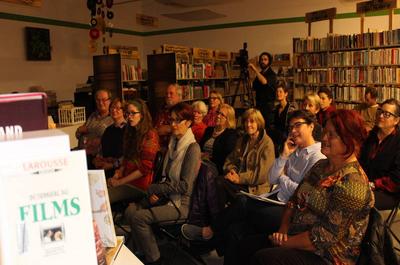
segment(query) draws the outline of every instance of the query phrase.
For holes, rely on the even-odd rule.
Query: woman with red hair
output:
[[[357,159],[362,142],[366,136],[362,119],[357,112],[349,110],[338,110],[331,113],[323,132],[321,151],[327,158],[316,163],[306,175],[289,201],[283,215],[281,225],[278,231],[268,236],[264,235],[249,237],[241,242],[241,250],[239,262],[243,264],[306,264],[310,265],[331,264],[356,264],[360,251],[360,245],[363,239],[368,223],[370,210],[374,204],[374,196],[368,185],[368,179]]]

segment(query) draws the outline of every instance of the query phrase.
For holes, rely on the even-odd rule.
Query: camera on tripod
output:
[[[239,57],[238,55],[235,59],[235,64],[237,64],[240,66],[241,72],[242,73],[248,73],[248,68],[249,60],[248,62],[249,56],[248,58],[247,42],[244,42],[243,44],[243,48],[239,50]]]

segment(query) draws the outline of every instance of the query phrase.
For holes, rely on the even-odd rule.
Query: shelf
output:
[[[229,78],[228,77],[224,77],[222,78],[178,78],[175,80],[180,81],[204,81],[221,80],[229,80]]]
[[[400,44],[395,44],[391,45],[388,45],[374,46],[358,48],[351,48],[335,49],[331,49],[318,51],[304,52],[299,52],[295,51],[294,54],[304,54],[323,53],[331,53],[340,52],[351,51],[370,50],[375,50],[393,48],[400,48]]]
[[[400,86],[400,83],[295,83],[295,85],[299,85],[308,86],[306,85],[313,86],[367,86],[371,85],[371,86],[375,85],[394,86]]]
[[[388,68],[393,67],[400,67],[400,64],[372,64],[368,65],[357,65],[339,66],[330,66],[332,65],[321,67],[322,66],[311,67],[313,66],[307,67],[299,67],[293,69],[297,70],[327,70],[330,68],[365,68],[380,67],[384,67]]]
[[[136,82],[137,83],[141,82],[145,82],[148,80],[122,80],[122,82],[127,82],[128,84],[128,82],[132,83]]]

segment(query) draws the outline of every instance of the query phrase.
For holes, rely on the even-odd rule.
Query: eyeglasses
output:
[[[227,119],[227,117],[223,112],[219,111],[215,112],[218,114],[216,115],[221,115],[223,117]]]
[[[102,103],[100,102],[104,103],[110,100],[110,98],[104,99],[100,99],[96,98],[96,102]]]
[[[126,112],[124,113],[126,117],[133,116],[140,113],[141,112]]]
[[[122,110],[123,110],[123,108],[118,106],[112,106],[111,105],[110,110],[119,110],[117,111]]]
[[[183,119],[178,119],[180,118],[175,119],[171,118],[170,120],[172,125],[173,124],[178,125],[179,124],[183,121],[185,120]]]
[[[293,130],[293,129],[297,129],[296,130],[300,128],[300,126],[304,124],[308,124],[308,122],[297,122],[293,124],[288,126],[288,128],[289,132]]]
[[[209,97],[210,100],[216,100],[220,98],[217,97]]]
[[[377,116],[380,116],[382,114],[385,119],[389,119],[392,116],[396,118],[397,116],[398,118],[398,116],[390,112],[384,110],[380,108],[378,108],[377,111]]]

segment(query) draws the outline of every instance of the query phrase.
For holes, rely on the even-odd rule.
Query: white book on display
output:
[[[0,160],[13,157],[31,156],[35,156],[43,154],[62,154],[70,151],[69,136],[59,129],[46,130],[42,130],[23,132],[14,128],[12,133],[4,134],[0,133]],[[7,126],[4,131],[11,127],[12,126]]]
[[[86,158],[84,150],[59,154],[39,155],[28,157],[22,157],[18,159],[0,159],[0,264],[31,265],[35,264],[46,265],[67,265],[74,264],[97,265],[96,251],[92,219],[89,190],[89,183],[87,177]],[[53,144],[50,140],[47,145]]]
[[[245,195],[253,199],[261,201],[268,203],[271,203],[277,205],[285,205],[285,203],[280,201],[269,198],[271,196],[275,194],[279,191],[279,187],[278,189],[276,189],[271,192],[258,195],[252,194],[244,191],[240,191],[240,193]]]
[[[115,232],[111,209],[104,170],[88,170],[92,211],[93,218],[94,218],[98,226],[100,234],[101,239],[104,247],[115,247],[117,243],[116,233]]]

